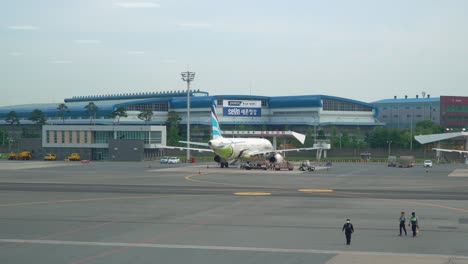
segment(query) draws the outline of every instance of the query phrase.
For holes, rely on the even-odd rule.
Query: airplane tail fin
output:
[[[212,131],[212,135],[213,139],[215,139],[223,136],[220,134],[223,132],[221,131],[216,111],[216,109],[214,103],[211,107],[211,115]]]

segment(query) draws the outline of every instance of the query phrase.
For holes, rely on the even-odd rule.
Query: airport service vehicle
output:
[[[68,160],[73,161],[80,161],[81,159],[80,154],[78,153],[72,153],[68,156]]]
[[[57,158],[55,154],[54,154],[49,153],[45,155],[44,158],[45,161],[56,161]]]
[[[168,163],[168,161],[169,157],[161,157],[160,159],[160,163]]]
[[[303,161],[298,169],[301,171],[315,171],[315,167],[311,165],[309,161],[307,160],[308,161]]]
[[[30,160],[32,157],[32,155],[30,151],[23,151],[19,153],[17,157],[18,160]]]
[[[240,166],[241,169],[250,170],[267,170],[268,168],[269,167],[265,164],[259,163],[253,163],[247,162],[245,163],[241,163]]]
[[[170,164],[176,164],[180,163],[180,159],[176,157],[170,157],[169,159],[168,157],[167,163]]]
[[[214,159],[220,166],[222,168],[228,167],[235,164],[239,161],[244,161],[261,162],[266,160],[273,164],[280,164],[284,161],[283,152],[321,149],[321,147],[297,148],[293,149],[275,150],[270,141],[264,138],[223,138],[214,104],[211,108],[212,138],[207,143],[179,141],[182,143],[190,143],[188,144],[203,146],[209,148],[192,148],[168,146],[164,148],[185,150],[186,149],[195,150],[201,152],[214,152],[215,156]]]
[[[10,152],[8,156],[8,160],[16,160],[17,158],[17,156],[15,152]]]
[[[424,163],[424,167],[427,168],[432,168],[433,164],[431,160],[425,160]]]
[[[409,168],[414,166],[415,161],[414,156],[400,156],[397,160],[397,165],[402,168],[404,167]]]
[[[396,167],[397,165],[397,157],[395,156],[388,156],[388,160],[387,163],[388,167]]]

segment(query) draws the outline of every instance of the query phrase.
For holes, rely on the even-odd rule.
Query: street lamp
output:
[[[343,134],[341,133],[340,132],[339,139],[340,151],[342,148],[342,138]]]
[[[392,141],[387,141],[388,145],[388,156],[390,156],[391,152],[391,145]]]
[[[191,72],[187,71],[181,73],[182,77],[182,81],[187,82],[187,150],[186,157],[187,163],[190,159],[190,111],[190,82],[194,81],[195,72]]]

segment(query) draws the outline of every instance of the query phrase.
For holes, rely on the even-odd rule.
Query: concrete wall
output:
[[[143,140],[121,139],[110,139],[109,142],[109,159],[115,161],[142,161],[144,158],[144,144]]]

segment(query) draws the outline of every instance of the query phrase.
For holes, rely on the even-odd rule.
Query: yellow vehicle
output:
[[[45,161],[56,161],[57,158],[55,154],[54,154],[49,153],[45,155],[44,158]]]
[[[8,160],[16,160],[17,158],[17,156],[15,152],[10,152],[8,158]]]
[[[80,155],[78,154],[80,153],[72,153],[68,156],[68,160],[73,161],[80,161],[81,159]]]
[[[30,160],[32,157],[32,155],[30,151],[23,151],[19,153],[17,159],[20,160]]]

